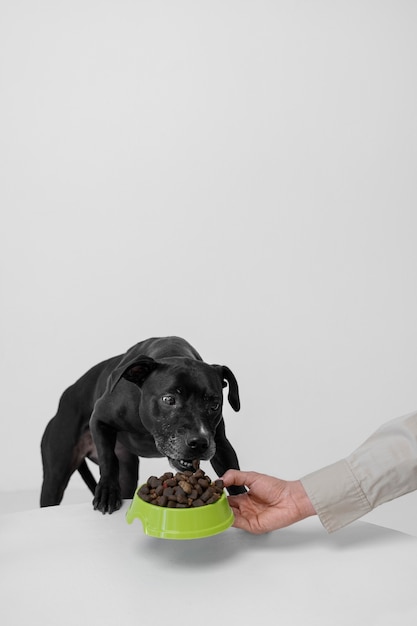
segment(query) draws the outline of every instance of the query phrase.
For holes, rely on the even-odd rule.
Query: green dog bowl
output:
[[[167,539],[175,539],[179,540],[204,538],[223,532],[232,525],[234,517],[224,492],[216,503],[194,508],[187,508],[181,509],[162,507],[145,502],[136,493],[126,514],[127,523],[131,524],[135,518],[139,518],[142,522],[144,533],[150,536]]]

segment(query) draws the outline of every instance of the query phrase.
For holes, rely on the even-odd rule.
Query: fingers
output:
[[[250,525],[247,519],[240,514],[238,510],[233,509],[234,517],[233,527],[235,528],[244,530],[248,532],[252,532],[251,531]]]
[[[234,516],[233,527],[247,531],[251,532],[250,524],[247,518],[241,514],[239,506],[239,499],[242,497],[248,497],[245,495],[241,496],[229,496],[228,499],[231,508]]]
[[[247,501],[250,496],[247,494],[241,494],[237,496],[229,496],[228,499],[234,516],[233,527],[237,528],[256,535],[262,534],[268,532],[268,528],[264,527],[260,524],[260,520],[256,511],[248,509],[247,505]]]

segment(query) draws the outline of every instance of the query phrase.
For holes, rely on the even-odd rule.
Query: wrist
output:
[[[304,519],[317,514],[312,503],[305,490],[301,480],[291,481],[291,487],[292,495],[294,502],[295,502],[300,514],[300,519]]]

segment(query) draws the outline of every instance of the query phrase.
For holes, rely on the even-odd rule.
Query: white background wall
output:
[[[150,336],[178,334],[192,342],[207,361],[228,364],[240,382],[242,411],[225,410],[229,434],[239,454],[242,467],[294,478],[346,455],[384,421],[417,409],[417,190],[416,3],[404,0],[295,1],[185,0],[146,2],[138,0],[0,0],[0,145],[1,261],[2,453],[0,459],[0,491],[41,487],[40,438],[48,420],[54,415],[61,391],[92,365]]]

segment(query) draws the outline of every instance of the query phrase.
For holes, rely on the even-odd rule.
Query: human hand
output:
[[[227,470],[222,479],[226,488],[232,485],[245,485],[250,490],[246,493],[227,497],[235,517],[233,526],[255,534],[261,534],[288,526],[309,516],[317,514],[305,491],[301,481],[287,481],[256,472],[244,472],[237,470]]]

